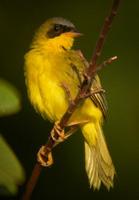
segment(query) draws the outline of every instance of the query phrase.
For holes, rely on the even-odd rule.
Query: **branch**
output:
[[[97,72],[103,68],[104,67],[110,64],[117,59],[117,56],[113,56],[115,57],[112,57],[104,61],[102,61],[104,62],[98,65],[96,70]]]
[[[106,39],[106,37],[111,26],[114,18],[117,13],[120,2],[120,0],[113,0],[113,4],[109,15],[106,18],[103,26],[101,31],[97,42],[96,45],[94,52],[92,56],[91,63],[90,61],[90,66],[88,70],[88,76],[89,74],[92,78],[93,75],[96,71],[96,66],[97,66],[96,64],[99,57],[100,57],[103,46]]]
[[[98,39],[97,44],[96,42],[96,47],[92,56],[92,58],[89,66],[84,75],[85,79],[82,84],[76,97],[75,100],[70,103],[68,108],[66,112],[61,119],[59,123],[59,125],[61,128],[62,131],[65,128],[70,117],[75,110],[78,104],[83,100],[82,96],[86,96],[87,95],[89,90],[90,90],[92,81],[96,73],[99,68],[99,66],[103,67],[110,62],[110,64],[113,60],[113,59],[106,62],[101,65],[97,65],[98,58],[100,57],[101,53],[104,43],[105,40],[111,25],[116,14],[120,3],[120,0],[113,0],[113,2],[111,10],[109,14],[106,18],[103,26]],[[40,175],[41,171],[43,167],[38,163],[37,162],[32,172],[32,174],[26,185],[26,190],[24,194],[22,199],[25,200],[29,200],[33,191],[34,188]],[[53,128],[46,144],[45,145],[45,152],[46,158],[49,153],[50,153],[52,149],[55,145],[55,142],[51,136],[53,134],[56,140],[57,138],[58,140],[59,136],[55,130],[55,128]]]

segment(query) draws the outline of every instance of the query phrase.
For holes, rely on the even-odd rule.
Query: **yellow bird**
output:
[[[88,65],[87,61],[83,57],[80,51],[72,49],[74,38],[81,35],[72,23],[60,17],[47,20],[39,29],[36,33],[29,51],[25,56],[25,76],[29,99],[36,110],[44,117],[48,119],[52,122],[58,122],[66,111],[69,104],[69,97],[66,90],[68,90],[71,99],[75,98],[78,92],[80,85],[83,80],[83,73]],[[105,98],[102,91],[99,93],[95,93],[90,97],[86,98],[76,109],[69,120],[68,126],[77,125],[81,130],[84,137],[85,151],[85,166],[91,188],[99,189],[102,182],[109,190],[113,185],[113,181],[115,173],[115,169],[106,144],[102,129],[102,124],[106,114],[107,107]],[[101,89],[101,83],[97,74],[92,84],[92,90]]]

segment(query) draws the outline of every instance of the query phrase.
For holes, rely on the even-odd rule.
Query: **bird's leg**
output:
[[[69,138],[67,137],[69,137],[78,129],[77,124],[71,126],[67,132],[65,133],[66,132],[62,129],[61,128],[59,124],[59,122],[55,122],[54,129],[55,130],[51,132],[51,136],[52,140],[56,143],[54,144],[57,144],[64,141],[65,140]]]
[[[65,135],[64,130],[60,127],[59,122],[58,120],[57,122],[55,122],[53,130],[51,133],[51,137],[54,142],[56,142],[60,139],[59,138],[63,141],[65,139]]]
[[[69,130],[64,134],[64,140],[68,139],[78,128],[77,125],[72,125],[74,126],[71,126]],[[60,138],[55,142],[54,147],[58,145],[59,143],[63,142],[63,139]]]
[[[43,145],[39,150],[37,154],[37,160],[41,166],[46,167],[48,167],[52,165],[53,163],[53,159],[51,149],[49,148],[45,145]],[[69,131],[64,134],[64,138],[63,140],[63,135],[61,139],[61,134],[60,132],[60,137],[58,137],[58,139],[55,138],[54,135],[52,137],[52,132],[54,132],[53,130],[51,133],[51,137],[54,142],[53,147],[57,146],[58,144],[62,142],[66,139],[67,139],[77,130],[77,126],[76,125],[72,126],[71,126],[69,130]],[[58,127],[57,123],[55,124],[56,128],[56,132],[59,128],[59,125]],[[57,131],[58,135],[59,136],[59,134]]]
[[[51,135],[50,137],[52,141],[53,144],[51,149],[45,145],[40,148],[37,154],[37,160],[40,164],[41,165],[45,167],[48,167],[52,165],[53,164],[53,160],[52,153],[51,151],[54,146],[60,142],[64,141],[65,140],[65,136],[63,128],[62,130],[59,124],[59,122],[55,122],[55,124],[53,130],[51,131]]]

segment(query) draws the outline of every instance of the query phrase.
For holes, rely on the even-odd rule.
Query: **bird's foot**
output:
[[[52,132],[51,133],[51,137],[53,140],[53,141],[57,143],[58,141],[58,143],[65,140],[65,135],[64,130],[60,127],[59,122],[55,122],[54,128]]]
[[[53,163],[53,159],[52,154],[50,150],[49,149],[47,153],[47,150],[45,146],[42,146],[39,150],[37,154],[37,160],[41,166],[46,167],[48,167],[52,165]]]

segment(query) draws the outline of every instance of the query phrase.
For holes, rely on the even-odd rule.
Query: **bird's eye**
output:
[[[61,24],[55,24],[54,29],[56,31],[57,31],[61,30],[62,26]]]
[[[52,28],[47,32],[47,36],[50,38],[53,38],[62,34],[63,33],[72,31],[73,28],[62,24],[53,24]]]

